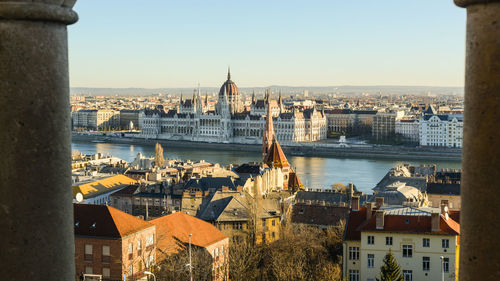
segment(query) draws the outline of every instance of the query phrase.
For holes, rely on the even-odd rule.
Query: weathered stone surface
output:
[[[500,0],[454,0],[454,3],[458,6],[462,7],[466,7],[470,5],[479,4],[486,4],[496,2],[500,2]]]
[[[67,7],[63,7],[65,1],[46,1],[54,4],[10,2],[0,1],[0,158],[0,270],[4,280],[74,280],[74,247],[70,160],[71,153],[70,140],[69,90],[66,24],[76,21],[76,14]],[[21,11],[20,5],[28,9]]]
[[[500,104],[500,1],[456,1],[457,5],[462,4],[467,7],[466,72],[465,93],[464,145],[463,154],[461,234],[460,244],[460,263],[459,276],[462,281],[482,280],[486,281],[500,280],[500,245],[498,241],[500,228],[500,196],[498,178],[500,174],[500,116],[499,112]]]

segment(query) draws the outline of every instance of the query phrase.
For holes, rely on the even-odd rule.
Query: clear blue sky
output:
[[[79,0],[74,8],[81,20],[68,28],[71,87],[140,87],[149,88],[172,87],[195,87],[198,82],[203,86],[218,86],[225,81],[227,66],[231,66],[233,80],[241,87],[277,85],[305,86],[356,85],[405,85],[462,86],[464,78],[465,34],[465,10],[454,6],[453,0],[323,0],[254,0],[250,1],[178,0]]]

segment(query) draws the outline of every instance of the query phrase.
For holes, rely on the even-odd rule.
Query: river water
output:
[[[366,193],[371,193],[371,189],[381,180],[388,170],[398,164],[405,163],[410,163],[414,165],[425,164],[436,164],[439,168],[461,168],[461,162],[455,161],[441,161],[437,159],[434,161],[420,161],[400,159],[371,159],[349,158],[334,158],[295,156],[287,155],[288,160],[297,172],[302,182],[306,187],[313,188],[328,188],[334,183],[340,182],[344,184],[351,182],[357,187],[357,189]],[[232,163],[237,164],[253,161],[261,161],[261,156],[260,152],[207,150],[200,147],[200,149],[171,147],[164,146],[164,155],[166,158],[198,160],[203,160],[213,163],[219,163],[222,165],[227,165]],[[72,148],[78,150],[84,154],[88,154],[101,153],[117,157],[129,162],[133,160],[139,152],[147,156],[154,156],[154,145],[136,145],[126,144],[104,143],[81,142],[73,141]]]

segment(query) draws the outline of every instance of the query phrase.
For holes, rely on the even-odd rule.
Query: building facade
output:
[[[271,109],[276,116],[273,120],[277,139],[284,144],[290,144],[300,142],[311,142],[326,139],[327,125],[325,114],[313,108],[301,111],[295,110],[285,112],[282,104],[274,106],[267,97],[265,103],[254,101],[250,111],[244,111],[243,103],[240,99],[240,93],[235,83],[231,80],[228,72],[228,79],[221,87],[215,109],[211,111],[204,108],[199,89],[193,100],[182,100],[179,109],[166,111],[162,109],[144,110],[139,115],[139,121],[142,132],[139,136],[144,138],[178,140],[215,142],[222,143],[237,143],[260,144],[265,128],[265,116],[261,113],[267,109],[267,104],[271,104]]]
[[[395,121],[395,131],[396,135],[399,135],[412,142],[414,142],[418,143],[419,141],[419,137],[420,125],[418,120],[416,119],[401,118]]]
[[[462,148],[463,142],[463,115],[459,114],[460,115],[426,115],[421,118],[419,130],[420,136],[420,146],[440,146],[447,147]]]
[[[80,129],[101,131],[106,130],[114,130],[120,128],[120,112],[115,110],[79,110],[71,113],[73,130],[77,130]]]
[[[353,197],[353,204],[344,236],[343,251],[344,258],[343,269],[344,279],[351,281],[358,281],[362,280],[375,281],[380,275],[380,269],[383,265],[383,259],[390,250],[401,268],[401,272],[405,281],[422,280],[441,280],[442,270],[444,271],[444,280],[450,281],[458,280],[458,261],[460,225],[449,216],[446,209],[426,209],[401,206],[386,206],[369,203],[362,207],[357,206],[359,199]]]
[[[403,112],[379,112],[373,117],[372,132],[372,138],[377,141],[384,140],[393,139],[395,135],[395,129],[396,119],[397,119],[403,116]]]
[[[108,206],[80,204],[74,204],[75,259],[76,273],[76,281],[82,280],[86,274],[99,276],[104,280],[132,280],[145,277],[144,272],[152,267],[156,259],[156,227],[152,224],[127,214]]]

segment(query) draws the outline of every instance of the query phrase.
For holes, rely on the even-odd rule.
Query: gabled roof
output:
[[[74,208],[74,229],[75,235],[111,238],[117,239],[122,238],[139,231],[153,226],[152,224],[109,206],[102,205],[80,204],[73,204]]]
[[[81,193],[84,198],[91,198],[98,195],[110,192],[115,190],[120,189],[128,185],[136,183],[137,181],[124,175],[117,175],[102,179],[92,182],[76,186],[73,186],[73,199],[77,193]]]
[[[274,138],[270,149],[269,150],[264,162],[275,167],[288,167],[290,166],[288,161],[286,157],[277,140]]]
[[[201,247],[206,247],[227,238],[224,234],[211,224],[182,212],[178,212],[149,221],[156,226],[158,235],[157,236],[158,245],[157,249],[167,254],[174,253],[184,248],[189,242],[189,234],[192,234],[191,239],[191,244]]]
[[[246,206],[241,201],[237,199],[233,196],[221,197],[225,195],[216,192],[213,196],[209,203],[205,205],[199,217],[201,219],[208,221],[244,221],[249,220],[249,212]]]

